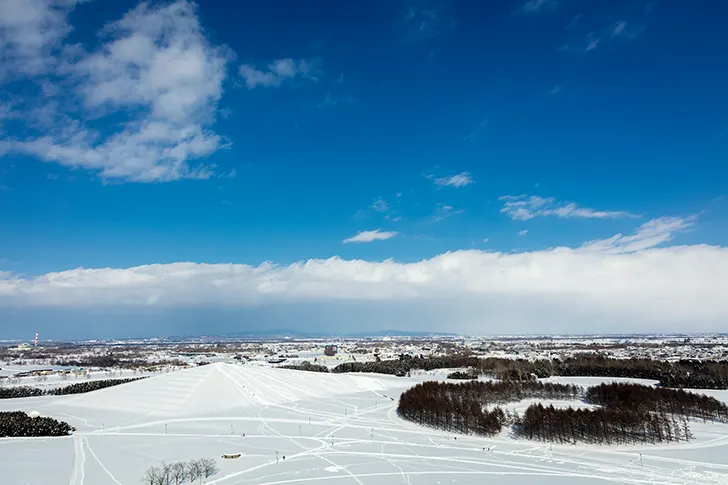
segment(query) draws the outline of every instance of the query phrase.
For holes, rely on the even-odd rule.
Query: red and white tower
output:
[[[34,346],[37,346],[38,344],[38,339],[39,335],[37,331],[35,335]]]

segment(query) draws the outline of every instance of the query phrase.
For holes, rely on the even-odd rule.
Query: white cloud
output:
[[[453,207],[449,205],[445,204],[439,204],[436,208],[435,213],[432,219],[435,223],[446,219],[450,217],[450,216],[462,214],[465,211],[461,209],[457,210]]]
[[[618,42],[624,43],[635,39],[645,31],[646,25],[643,23],[637,25],[633,22],[629,22],[621,20],[609,26],[598,30],[587,33],[585,37],[574,42],[561,47],[562,51],[583,52],[589,52],[606,45]]]
[[[379,198],[375,200],[371,206],[375,211],[380,212],[385,212],[389,210],[389,207],[387,203],[383,199]]]
[[[703,245],[655,248],[690,223],[686,219],[664,218],[645,223],[633,236],[617,236],[574,249],[565,247],[521,253],[505,253],[474,250],[450,252],[416,262],[344,260],[337,257],[304,261],[285,266],[265,263],[261,265],[176,263],[124,268],[76,269],[29,278],[5,274],[0,277],[0,307],[21,306],[53,306],[77,308],[153,305],[166,308],[188,308],[192,306],[235,308],[309,302],[324,311],[354,302],[369,302],[369,309],[388,322],[400,320],[405,315],[439,315],[435,324],[424,319],[429,328],[483,333],[540,332],[640,331],[689,328],[693,331],[722,329],[728,316],[728,299],[724,298],[728,282],[728,248]],[[386,316],[396,303],[399,314]]]
[[[558,0],[529,0],[522,5],[520,9],[521,12],[527,14],[535,14],[555,9],[558,5]]]
[[[556,84],[549,92],[550,95],[555,95],[563,91],[563,87],[558,84]]]
[[[524,236],[529,232],[528,229],[524,229],[524,230],[519,231],[518,235],[520,236]]]
[[[608,34],[611,39],[629,40],[633,40],[646,30],[644,25],[634,25],[631,23],[624,20],[621,20],[614,23],[608,30]]]
[[[435,178],[431,176],[427,178],[434,178],[434,184],[441,186],[449,186],[458,188],[466,186],[474,183],[470,173],[466,172],[462,172],[462,173],[455,175],[445,177]]]
[[[579,207],[574,202],[557,202],[553,197],[545,198],[538,196],[530,196],[524,195],[514,196],[509,195],[498,198],[504,202],[504,207],[500,210],[515,220],[528,220],[540,216],[554,216],[564,218],[580,217],[581,218],[612,218],[639,217],[626,211],[608,211]]]
[[[634,235],[625,236],[620,233],[608,239],[584,243],[581,249],[585,250],[604,251],[614,253],[627,253],[639,251],[654,247],[664,243],[670,241],[675,233],[681,232],[689,228],[695,223],[696,217],[692,216],[687,218],[669,217],[664,217],[651,220],[641,225]]]
[[[37,75],[46,72],[55,65],[56,61],[53,55],[59,47],[62,40],[72,29],[67,22],[67,15],[80,0],[3,0],[0,4],[0,80],[10,77]]]
[[[27,132],[40,126],[41,136],[31,134],[5,142],[4,150],[28,154],[45,161],[97,171],[104,178],[148,182],[210,177],[211,169],[202,165],[191,167],[190,162],[210,155],[228,144],[209,128],[215,119],[230,54],[226,48],[208,43],[198,19],[196,5],[184,0],[156,7],[143,3],[103,29],[99,46],[92,52],[81,51],[78,46],[66,47],[55,64],[44,63],[50,78],[59,79],[56,84],[37,79],[41,87],[39,101],[27,111]],[[85,119],[100,121],[111,119],[104,131],[96,131],[80,120]],[[60,16],[57,2],[34,2],[45,7],[45,15]],[[44,23],[34,24],[39,33],[44,32]],[[119,122],[120,113],[128,120]],[[58,27],[55,32],[68,31]]]
[[[303,78],[313,80],[317,80],[318,70],[318,61],[301,59],[297,60],[287,58],[285,59],[275,60],[267,65],[267,69],[261,70],[250,64],[244,64],[239,67],[239,73],[243,78],[248,89],[253,89],[257,87],[279,87],[283,82],[297,78]]]
[[[384,240],[391,239],[399,233],[393,231],[389,232],[376,229],[375,230],[361,231],[357,234],[344,240],[343,243],[367,243],[379,240]]]

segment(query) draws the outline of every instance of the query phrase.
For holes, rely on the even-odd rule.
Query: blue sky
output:
[[[15,339],[32,322],[56,338],[173,332],[181,314],[220,315],[188,319],[184,332],[195,333],[214,319],[215,331],[261,326],[330,329],[340,325],[439,330],[450,327],[470,333],[609,331],[618,318],[630,330],[677,330],[700,321],[699,330],[712,330],[728,313],[725,303],[709,298],[727,278],[715,270],[726,264],[728,198],[728,65],[722,61],[728,46],[723,26],[728,7],[716,2],[529,0],[494,2],[432,1],[296,2],[166,2],[46,0],[13,0],[0,5],[0,206],[3,225],[0,250],[0,329]],[[635,298],[634,275],[645,276],[645,285],[667,278],[683,282]],[[604,316],[605,280],[621,287],[619,312]],[[541,325],[520,311],[524,301],[543,301],[533,308],[561,326]],[[680,309],[655,309],[676,294],[686,296]],[[441,314],[422,307],[433,293],[442,297]],[[382,310],[360,321],[362,300]],[[177,263],[191,263],[179,279],[167,280]],[[131,313],[145,325],[132,331],[123,326]],[[709,307],[696,310],[686,295],[696,295]],[[571,251],[568,261],[549,262],[561,249]],[[104,327],[78,321],[97,320],[100,314],[111,323]],[[187,292],[200,285],[205,296],[191,300]],[[508,291],[492,282],[505,271]],[[674,266],[666,276],[656,254]],[[283,302],[291,308],[290,316],[272,308]],[[482,302],[505,298],[511,307]],[[482,268],[464,275],[458,267]],[[277,299],[268,301],[270,281]]]

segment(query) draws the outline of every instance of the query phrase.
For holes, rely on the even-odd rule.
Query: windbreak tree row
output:
[[[58,388],[43,389],[28,386],[6,387],[0,387],[0,399],[6,399],[32,397],[51,395],[67,395],[85,393],[134,381],[139,380],[144,378],[128,378],[124,379],[113,379],[97,380],[78,383]]]
[[[304,371],[315,372],[328,373],[330,369],[326,366],[322,365],[313,364],[307,361],[303,361],[302,363],[297,365],[293,364],[290,364],[279,366],[279,368],[294,370],[300,370]]]

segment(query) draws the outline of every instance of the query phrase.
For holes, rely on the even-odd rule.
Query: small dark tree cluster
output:
[[[8,387],[0,387],[0,399],[6,399],[32,397],[48,395],[65,395],[85,393],[138,380],[143,378],[128,378],[124,379],[112,379],[88,381],[59,388],[43,389],[26,386]]]
[[[0,437],[32,437],[55,436],[65,436],[76,430],[67,423],[48,417],[31,417],[26,413],[19,410],[14,412],[0,412]]]
[[[445,383],[432,381],[419,384],[408,390],[401,395],[397,412],[401,417],[418,423],[451,431],[484,435],[491,435],[499,433],[507,417],[501,408],[497,407],[490,411],[483,409],[486,404],[500,404],[530,398],[557,399],[574,399],[584,391],[579,386],[548,383],[543,383],[538,381],[519,383],[509,381],[493,382],[472,381],[463,383]]]
[[[298,365],[292,364],[279,366],[279,368],[295,370],[299,370],[313,372],[329,373],[329,367],[322,365],[313,364],[307,361],[305,361]]]
[[[626,407],[587,409],[556,409],[553,405],[546,407],[539,403],[529,406],[514,427],[519,434],[530,439],[564,443],[574,443],[578,441],[605,444],[655,443],[688,440],[692,437],[685,417],[655,413],[639,409],[631,409]]]
[[[449,373],[447,376],[448,379],[463,380],[467,380],[478,379],[479,375],[477,372],[471,369],[466,371],[457,371]]]
[[[728,405],[712,397],[683,390],[658,387],[651,387],[637,384],[625,383],[604,383],[590,388],[586,391],[585,400],[590,403],[610,408],[628,408],[635,411],[654,412],[661,414],[671,414],[697,418],[708,421],[728,422]]]
[[[179,485],[188,482],[192,484],[196,481],[202,482],[219,471],[215,461],[209,457],[196,460],[191,460],[187,462],[163,463],[159,466],[147,469],[141,481],[147,485]]]

